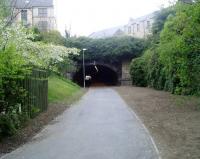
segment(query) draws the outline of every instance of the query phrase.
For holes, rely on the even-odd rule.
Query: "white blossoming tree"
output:
[[[0,140],[2,135],[11,135],[15,133],[21,123],[26,119],[27,115],[26,108],[22,111],[22,106],[27,95],[28,94],[32,96],[33,98],[37,98],[29,92],[21,85],[22,81],[26,81],[23,78],[32,71],[30,70],[35,67],[47,70],[59,71],[58,67],[59,63],[66,62],[70,61],[69,55],[79,54],[79,50],[74,48],[67,48],[63,46],[59,46],[51,44],[40,42],[35,42],[35,35],[31,30],[26,28],[19,24],[13,23],[14,14],[9,16],[9,11],[6,7],[8,0],[0,0]],[[32,110],[33,106],[30,111],[34,113],[35,109]]]
[[[34,37],[33,33],[22,26],[18,24],[14,24],[10,26],[4,27],[5,25],[4,20],[0,21],[0,50],[2,51],[4,50],[12,45],[14,45],[16,48],[17,53],[23,58],[26,59],[24,66],[25,65],[32,65],[43,68],[47,69],[55,69],[54,65],[60,62],[64,60],[62,59],[67,57],[71,54],[78,54],[79,50],[75,48],[67,48],[63,46],[58,46],[51,44],[47,44],[40,42],[34,42],[30,40],[35,38]]]

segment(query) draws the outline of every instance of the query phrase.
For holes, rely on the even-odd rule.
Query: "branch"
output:
[[[23,9],[26,9],[31,2],[33,0],[28,1],[30,2],[26,4],[23,8],[19,9],[19,11],[15,14],[14,15],[15,8],[17,1],[18,0],[14,0],[14,4],[12,9],[11,18],[8,19],[10,20],[8,20],[3,28],[5,28],[12,24],[14,19],[20,14]]]

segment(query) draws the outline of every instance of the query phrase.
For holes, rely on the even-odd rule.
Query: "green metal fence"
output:
[[[23,89],[26,94],[26,95],[20,102],[19,108],[22,113],[25,113],[31,118],[35,117],[39,113],[44,111],[47,110],[48,106],[48,74],[47,72],[42,70],[34,69],[31,74],[25,77],[18,76],[12,77],[4,76],[0,79],[3,81],[3,80],[8,81],[6,84],[7,86],[9,83],[14,81],[17,84],[20,89]],[[4,86],[4,90],[5,89],[8,87]],[[16,100],[18,99],[14,99],[12,100]],[[9,94],[6,95],[9,96]]]
[[[27,95],[24,100],[23,106],[24,108],[28,108],[28,112],[30,117],[33,117],[39,113],[44,111],[47,110],[48,106],[48,75],[46,71],[40,70],[33,70],[32,73],[32,75],[25,78],[26,79],[21,80],[22,87],[27,91]]]

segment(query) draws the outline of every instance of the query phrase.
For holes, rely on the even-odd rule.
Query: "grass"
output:
[[[77,85],[71,81],[54,75],[49,77],[48,90],[49,88],[48,95],[48,101],[51,103],[63,102],[67,102],[73,95],[79,92],[81,88]]]

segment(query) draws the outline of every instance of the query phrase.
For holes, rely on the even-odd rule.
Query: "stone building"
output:
[[[136,38],[145,38],[149,35],[151,34],[151,30],[154,20],[155,11],[154,13],[134,19],[131,18],[127,24],[123,26],[115,27],[103,30],[96,32],[93,33],[88,36],[91,38],[97,39],[100,38],[107,38],[117,36],[122,36],[126,35],[135,37]]]
[[[22,22],[24,26],[30,27],[34,26],[38,28],[40,31],[44,31],[55,30],[56,28],[56,19],[54,15],[54,9],[53,0],[16,0],[15,4],[14,5],[16,17],[16,22]]]
[[[88,36],[91,38],[97,39],[102,38],[107,38],[117,36],[123,36],[124,34],[124,27],[122,26],[117,26],[119,27],[115,27],[103,30],[96,32],[93,33]]]
[[[126,35],[128,35],[138,38],[145,38],[149,35],[151,34],[151,30],[152,26],[154,19],[153,21],[154,15],[154,13],[135,19],[133,19],[131,18],[128,23],[128,24],[124,26],[124,31]]]

